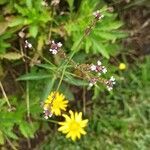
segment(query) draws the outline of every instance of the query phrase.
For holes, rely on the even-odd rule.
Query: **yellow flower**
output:
[[[81,134],[85,135],[86,133],[84,129],[82,129],[86,126],[87,126],[88,119],[87,121],[87,119],[83,120],[82,119],[82,112],[78,113],[77,112],[73,113],[70,109],[69,114],[70,112],[70,116],[69,116],[65,114],[61,115],[65,118],[65,121],[64,122],[60,122],[58,123],[62,126],[58,128],[58,131],[60,131],[65,134],[67,134],[66,136],[67,138],[71,138],[74,141],[77,139],[75,138],[79,138],[80,140]]]
[[[57,116],[61,115],[61,111],[63,110],[66,111],[67,103],[68,105],[68,100],[65,100],[65,96],[63,94],[59,94],[59,92],[51,92],[44,104],[44,109],[45,117],[47,120],[49,116],[50,118],[52,114],[55,114]]]
[[[122,63],[119,64],[119,69],[121,70],[125,70],[126,68],[126,64]]]

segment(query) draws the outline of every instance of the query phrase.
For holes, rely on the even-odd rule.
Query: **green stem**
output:
[[[53,123],[58,124],[58,121],[53,120],[49,119],[48,120],[41,118],[36,118],[39,120],[46,121],[44,122],[49,122]]]
[[[74,51],[73,51],[67,60],[66,64],[64,66],[60,80],[58,85],[57,88],[56,93],[58,91],[63,80],[64,75],[65,73],[65,69],[66,71],[67,66],[72,58],[76,52],[77,52],[78,48],[82,42],[85,36],[85,34],[84,34],[75,48],[73,49]],[[76,49],[75,51],[74,49]]]
[[[29,119],[30,117],[30,105],[29,92],[29,81],[26,81],[26,97],[27,111],[27,115]]]

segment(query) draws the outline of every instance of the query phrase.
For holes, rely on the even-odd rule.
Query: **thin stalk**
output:
[[[53,123],[58,124],[58,121],[53,120],[49,119],[48,120],[41,118],[37,118],[37,120],[41,120],[46,122],[50,122]]]
[[[6,135],[5,138],[8,143],[13,150],[17,150],[17,149],[9,139]]]
[[[86,91],[84,87],[83,90],[83,112],[85,116],[86,110],[86,96],[85,98]]]
[[[30,118],[30,105],[29,92],[29,81],[26,81],[26,98],[27,112],[27,117]]]
[[[29,92],[29,82],[27,79],[26,84],[26,99],[25,97],[26,101],[27,115],[27,116],[30,122],[30,105]],[[28,72],[28,64],[26,60],[25,62],[25,69],[26,75]],[[27,51],[25,48],[25,55],[27,55]],[[22,45],[20,45],[21,47],[22,49]]]
[[[65,73],[65,69],[66,71],[67,66],[74,55],[77,51],[74,50],[71,54],[67,60],[66,65],[65,63],[64,68],[62,72],[62,75],[60,79],[59,84],[58,84],[56,92],[58,91],[63,80],[64,75]],[[83,40],[85,36],[85,33],[80,40],[77,46],[75,46],[77,47],[73,49],[78,49],[78,48]]]
[[[5,91],[3,86],[0,80],[0,87],[5,100],[9,108],[11,109],[11,105]]]
[[[49,34],[48,35],[48,40],[52,39],[51,38],[52,26],[52,22],[50,22]],[[51,18],[54,18],[54,7],[52,7],[52,10],[51,13],[52,11]]]

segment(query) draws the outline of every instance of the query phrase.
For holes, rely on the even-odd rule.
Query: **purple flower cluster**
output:
[[[99,76],[103,73],[104,75],[107,71],[107,68],[106,67],[102,65],[101,61],[97,61],[97,64],[96,65],[92,64],[90,67],[90,70],[94,72],[98,73]],[[104,80],[102,81],[102,79],[100,79],[101,81],[106,84],[108,91],[111,91],[113,88],[114,83],[115,85],[115,78],[113,76],[108,80]],[[89,80],[90,84],[89,82],[89,87],[92,87],[93,85],[97,85],[96,84],[99,79],[99,77],[93,77],[95,78],[92,78]]]
[[[53,55],[54,53],[54,55],[58,53],[59,49],[62,47],[62,43],[61,42],[55,43],[55,41],[52,41],[52,42],[51,46],[49,50]]]
[[[101,75],[101,73],[105,74],[107,71],[107,69],[104,65],[103,67],[101,61],[97,61],[97,64],[96,65],[92,64],[90,67],[90,70],[98,73],[98,75]]]
[[[46,108],[45,107],[43,112],[44,114],[44,118],[47,119],[50,117],[52,117],[53,114]]]
[[[106,83],[108,91],[111,91],[113,89],[113,85],[117,82],[115,82],[115,78],[112,76]]]

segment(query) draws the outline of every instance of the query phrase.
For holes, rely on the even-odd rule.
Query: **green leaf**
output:
[[[55,68],[56,69],[56,67],[54,67],[53,63],[52,65],[48,64],[37,64],[36,66],[43,68],[47,70],[52,70],[53,72]]]
[[[29,73],[24,75],[23,75],[18,78],[17,77],[17,81],[30,80],[39,80],[49,78],[51,78],[51,75],[50,74],[42,73],[35,73],[37,74],[33,73]]]
[[[85,47],[86,52],[89,53],[90,47],[91,49],[92,44],[91,40],[88,39],[90,38],[86,38]]]
[[[22,55],[18,53],[14,52],[10,52],[5,54],[0,54],[0,59],[4,59],[13,60],[17,60],[23,57],[22,56]]]
[[[13,139],[18,140],[18,136],[17,135],[13,133],[14,132],[9,129],[5,130],[7,131],[4,131],[7,136]]]
[[[46,99],[50,92],[51,92],[56,80],[56,77],[54,76],[52,77],[50,78],[52,79],[47,80],[46,86],[45,87],[43,91],[43,93],[41,99],[44,100]]]
[[[77,52],[80,48],[81,44],[80,44],[83,38],[83,37],[82,33],[79,38],[77,39],[79,40],[76,40],[71,49],[72,51],[76,51]]]
[[[117,37],[114,35],[110,33],[112,32],[100,32],[99,36],[104,39],[108,40],[112,40],[115,41]]]
[[[97,51],[98,52],[99,52],[105,57],[108,59],[109,57],[109,55],[107,51],[103,45],[104,44],[100,44],[102,43],[96,41],[92,39],[93,43],[93,49]]]
[[[74,0],[67,0],[67,3],[68,1],[70,11],[74,10],[73,9],[73,6]]]
[[[34,134],[35,132],[38,128],[39,127],[37,123],[34,123],[30,124],[24,121],[20,123],[22,124],[19,125],[19,128],[21,132],[24,136],[24,137],[29,138],[34,138]]]
[[[11,22],[7,25],[10,27],[12,27],[20,25],[24,25],[24,20],[25,22],[24,18],[20,17],[15,17],[15,18],[11,20]]]
[[[42,49],[44,45],[45,38],[46,37],[42,35],[38,37],[38,42],[37,49],[39,53],[42,53]]]
[[[37,36],[38,32],[38,26],[36,25],[31,25],[29,29],[29,32],[31,36],[35,38]]]
[[[77,86],[87,86],[88,85],[87,81],[82,80],[78,79],[77,79],[66,73],[65,76],[64,81],[68,82],[70,84]]]
[[[2,132],[0,130],[0,145],[3,145],[5,142],[4,137]]]
[[[110,31],[115,30],[121,27],[123,24],[122,22],[111,20],[107,20],[105,21],[100,24],[100,28],[96,28],[95,31],[97,32],[106,31]]]
[[[29,9],[33,8],[32,7],[32,0],[26,0],[26,4]]]
[[[27,10],[24,6],[24,8],[20,6],[17,4],[14,5],[14,6],[21,15],[22,13],[22,16],[25,16],[28,12],[28,8]]]
[[[2,5],[8,2],[8,0],[0,0],[0,5]]]
[[[0,22],[0,35],[4,33],[6,30],[8,26],[8,22],[4,21],[2,22]]]

